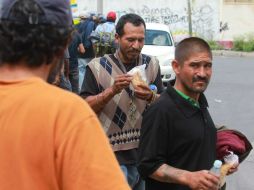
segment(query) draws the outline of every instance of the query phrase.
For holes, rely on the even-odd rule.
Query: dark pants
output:
[[[78,67],[74,68],[70,68],[69,73],[69,78],[71,85],[72,89],[72,93],[73,92],[77,94],[79,94],[80,89],[79,88],[79,74]]]
[[[79,77],[79,86],[81,90],[82,86],[82,83],[83,85],[85,75],[86,69],[87,64],[92,60],[92,58],[88,58],[82,59],[84,58],[79,58],[78,61]]]
[[[79,78],[78,63],[78,59],[76,58],[70,58],[69,65],[69,78],[72,88],[72,92],[77,93],[75,94],[79,94],[80,89],[79,88]]]
[[[129,185],[132,189],[133,190],[145,190],[145,183],[141,178],[138,172],[136,165],[120,165],[121,168],[127,180]]]

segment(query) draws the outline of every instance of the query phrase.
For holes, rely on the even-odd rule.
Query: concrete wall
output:
[[[170,26],[171,30],[176,41],[178,41],[184,37],[188,36],[188,23],[187,0],[178,0],[180,1],[172,0],[127,0],[109,0],[111,1],[103,0],[103,12],[105,15],[108,11],[113,10],[117,12],[118,18],[122,15],[128,13],[136,13],[142,16],[146,22],[155,22],[164,23]],[[192,0],[192,20],[193,34],[199,36],[203,37],[207,39],[211,39],[218,38],[219,24],[219,15],[218,11],[219,3],[218,1],[210,0]],[[79,10],[96,11],[97,7],[97,1],[85,0],[77,0],[78,4]]]
[[[82,11],[93,12],[97,12],[97,0],[76,0],[78,5],[78,9],[80,13]]]
[[[232,41],[234,36],[248,33],[254,31],[254,25],[251,18],[254,18],[254,4],[225,4],[223,0],[191,0],[192,10],[192,22],[193,34],[204,38],[210,40],[210,39],[224,41]],[[105,15],[108,11],[113,10],[117,12],[118,19],[122,15],[128,13],[136,13],[142,16],[146,22],[155,22],[164,23],[170,26],[170,27],[176,42],[189,35],[188,34],[188,15],[187,0],[178,0],[180,1],[172,0],[120,0],[103,0],[103,12]],[[92,12],[96,12],[97,8],[97,0],[77,0],[79,10],[84,10]]]
[[[224,3],[222,7],[221,15],[221,19],[222,25],[221,23],[222,29],[220,35],[220,39],[222,40],[229,41],[233,40],[234,37],[241,35],[245,35],[249,33],[250,33],[254,34],[254,26],[253,22],[254,14],[254,4],[231,4],[226,4]]]

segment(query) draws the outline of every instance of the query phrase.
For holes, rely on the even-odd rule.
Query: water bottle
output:
[[[215,160],[213,166],[210,170],[210,172],[211,172],[217,176],[220,176],[220,169],[222,165],[222,161],[218,160]]]

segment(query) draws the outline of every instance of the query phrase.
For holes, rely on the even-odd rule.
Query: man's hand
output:
[[[219,176],[216,176],[210,172],[206,170],[204,170],[193,172],[176,168],[173,167],[166,164],[162,164],[154,173],[149,176],[150,177],[156,180],[161,182],[172,183],[180,184],[188,187],[193,190],[218,190],[219,188],[220,179]]]
[[[116,77],[114,81],[114,85],[113,83],[112,90],[115,95],[116,94],[120,93],[123,89],[129,87],[130,83],[132,79],[132,76],[128,74],[122,74],[124,75],[120,75],[116,76]]]
[[[193,190],[218,190],[220,181],[218,176],[214,175],[210,172],[206,170],[201,170],[203,171],[192,172],[188,172],[185,177],[187,182],[187,185]]]
[[[148,101],[152,99],[153,93],[149,87],[148,85],[141,84],[136,87],[138,88],[135,88],[134,92],[136,97],[143,100],[147,100]]]
[[[82,43],[80,43],[78,47],[78,52],[82,54],[84,54],[86,50],[85,49]]]
[[[239,162],[238,164],[234,164],[228,171],[227,175],[230,175],[236,172],[237,171],[238,171]]]

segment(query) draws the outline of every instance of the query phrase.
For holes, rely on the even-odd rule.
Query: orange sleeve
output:
[[[65,127],[65,131],[59,136],[58,142],[59,142],[56,154],[57,169],[59,184],[63,184],[59,189],[68,190],[82,190],[86,189],[93,190],[130,190],[130,189],[120,168],[108,141],[108,140],[97,118],[88,107],[86,111],[86,118],[83,114],[83,119],[72,127]],[[75,113],[72,115],[82,115],[77,113],[75,108]]]

